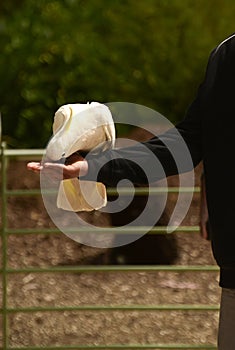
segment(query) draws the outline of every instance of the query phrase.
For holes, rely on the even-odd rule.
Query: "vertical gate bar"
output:
[[[7,161],[4,152],[7,144],[3,143],[1,145],[1,171],[2,183],[1,187],[2,197],[2,206],[1,210],[2,218],[2,226],[1,230],[2,236],[2,334],[3,338],[2,345],[2,350],[7,350],[8,346],[8,328],[7,305],[7,236],[6,232],[7,224],[7,208],[6,210],[7,200],[6,190],[7,184],[7,173],[6,175]]]

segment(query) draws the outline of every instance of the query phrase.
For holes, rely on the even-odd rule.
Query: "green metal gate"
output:
[[[50,234],[57,231],[56,229],[27,229],[12,229],[8,227],[7,216],[7,198],[11,196],[23,196],[28,195],[33,196],[40,195],[40,190],[9,190],[7,187],[7,162],[9,158],[17,157],[17,158],[29,156],[32,160],[43,155],[43,150],[7,150],[5,143],[1,143],[1,195],[2,199],[1,212],[2,220],[1,231],[2,249],[1,247],[2,259],[2,265],[1,269],[2,281],[2,305],[1,309],[2,319],[2,350],[38,350],[42,349],[53,350],[86,349],[217,349],[214,344],[146,344],[115,344],[93,345],[85,345],[81,344],[64,346],[23,346],[15,347],[10,345],[9,338],[10,327],[9,320],[9,316],[19,312],[23,313],[50,312],[55,313],[69,311],[90,311],[96,313],[101,312],[120,311],[124,313],[127,311],[147,311],[151,312],[172,311],[181,311],[185,312],[192,311],[207,311],[218,312],[220,306],[212,304],[211,305],[189,304],[185,305],[180,304],[142,305],[118,305],[114,306],[110,305],[89,305],[73,307],[69,305],[61,307],[60,306],[30,307],[10,307],[8,303],[8,277],[12,274],[35,273],[41,274],[44,273],[87,273],[126,272],[130,273],[140,271],[145,273],[156,271],[183,272],[193,271],[194,273],[203,272],[209,273],[219,271],[215,265],[209,266],[55,266],[57,267],[50,266],[42,268],[38,267],[14,268],[9,268],[7,253],[9,236],[13,234],[30,233],[44,234],[46,233]],[[197,227],[185,226],[177,229],[176,231],[185,232],[196,232],[200,229]],[[161,234],[166,232],[166,227],[156,227],[149,234]],[[172,189],[173,192],[178,189]],[[197,187],[195,190],[200,191]]]

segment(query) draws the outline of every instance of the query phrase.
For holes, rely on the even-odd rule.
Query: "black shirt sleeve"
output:
[[[203,139],[202,120],[207,117],[211,102],[215,96],[214,92],[217,88],[218,82],[217,78],[220,74],[226,54],[223,48],[220,49],[216,48],[210,55],[204,79],[198,90],[196,97],[188,109],[184,119],[174,127],[164,133],[145,142],[139,143],[133,146],[120,149],[115,149],[104,152],[97,156],[87,156],[89,173],[85,178],[102,182],[108,186],[116,185],[121,179],[127,179],[131,181],[135,184],[140,184],[145,185],[147,181],[153,182],[169,176],[174,175],[192,170],[203,158]],[[145,170],[152,166],[153,157],[157,157],[158,162],[151,173],[146,176]],[[190,159],[188,159],[187,150],[189,151]]]

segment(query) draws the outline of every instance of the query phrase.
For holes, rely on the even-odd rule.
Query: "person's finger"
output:
[[[64,168],[64,176],[67,177],[73,178],[81,176],[80,175],[81,169],[84,162],[82,161],[77,161],[72,164],[68,165],[67,164]]]
[[[44,169],[50,169],[58,171],[58,170],[62,170],[64,168],[64,164],[60,163],[55,163],[47,162],[43,164]]]
[[[59,163],[45,163],[44,166],[44,171],[45,171],[47,176],[50,176],[54,178],[59,180],[73,178],[77,177],[79,174],[79,165],[77,164],[70,165],[66,165]]]
[[[64,165],[63,164],[53,163],[45,163],[43,167],[43,173],[45,176],[54,180],[59,180],[59,181],[63,180],[63,169]]]
[[[35,172],[39,172],[41,171],[43,167],[42,167],[41,163],[37,162],[29,162],[27,165],[27,169]]]

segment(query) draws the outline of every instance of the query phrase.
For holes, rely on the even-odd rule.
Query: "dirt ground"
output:
[[[216,344],[218,311],[129,311],[108,311],[63,311],[57,312],[37,311],[33,313],[19,312],[9,314],[9,345],[13,347],[28,346],[40,346],[46,348],[50,346],[69,345],[149,344],[159,343],[166,344],[172,343],[191,344]],[[40,273],[8,274],[8,308],[33,306],[44,307],[56,306],[111,305],[203,304],[219,304],[220,292],[217,272],[174,272],[154,271],[150,272],[124,272]],[[8,239],[8,267],[15,268],[35,266],[69,266],[118,263],[128,260],[124,255],[111,261],[112,252],[108,249],[92,248],[75,242],[62,233],[46,235],[42,234],[26,234],[10,235]],[[175,247],[165,261],[163,256],[162,264],[167,261],[175,265],[215,265],[211,252],[210,242],[203,240],[198,232],[184,233],[171,234],[170,245],[164,247]],[[12,228],[42,228],[55,226],[46,213],[40,196],[36,197],[9,197],[8,202],[8,225]],[[10,162],[8,169],[8,189],[20,188],[39,188],[39,178],[34,174],[26,171],[26,162]],[[134,261],[135,264],[147,262],[139,256],[149,256],[150,250],[155,252],[156,263],[151,259],[151,264],[161,264],[158,258],[161,254],[161,243],[156,236],[152,241],[142,241],[141,245],[142,251],[138,250],[133,253],[138,255],[139,260]],[[195,194],[192,204],[183,224],[198,225],[199,194]],[[110,216],[101,217],[101,225],[110,224]],[[196,185],[202,168],[198,167]],[[174,177],[170,183],[176,183]],[[156,249],[152,249],[155,241]],[[91,220],[95,219],[91,213]]]

